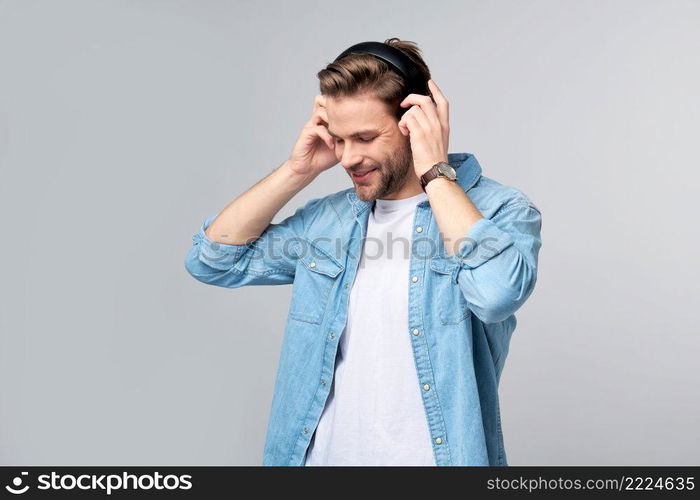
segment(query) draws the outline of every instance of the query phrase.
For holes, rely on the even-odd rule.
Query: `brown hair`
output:
[[[320,82],[320,91],[322,95],[332,97],[345,97],[360,94],[372,94],[385,103],[389,109],[394,109],[397,120],[409,109],[398,107],[400,103],[406,95],[406,87],[403,77],[391,68],[386,62],[368,54],[349,54],[337,62],[332,62],[316,74]],[[431,78],[429,69],[422,57],[421,52],[417,44],[411,41],[403,40],[393,37],[383,42],[399,49],[415,63],[419,71],[426,81]]]

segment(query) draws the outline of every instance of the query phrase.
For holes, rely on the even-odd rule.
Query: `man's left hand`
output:
[[[449,114],[448,101],[434,82],[429,80],[428,85],[433,97],[412,93],[407,96],[399,105],[403,107],[411,105],[410,109],[405,112],[398,124],[401,132],[404,136],[409,135],[415,171],[418,178],[426,172],[436,163],[442,161],[447,162],[448,158],[449,126]]]

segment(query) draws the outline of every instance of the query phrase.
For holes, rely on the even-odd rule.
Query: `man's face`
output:
[[[372,201],[378,198],[385,199],[403,197],[400,192],[411,178],[415,176],[409,138],[401,134],[395,117],[391,114],[383,102],[368,94],[347,97],[327,98],[326,105],[329,131],[334,138],[336,156],[354,183],[357,196],[364,201]],[[356,177],[354,173],[366,173],[372,170],[366,177]]]

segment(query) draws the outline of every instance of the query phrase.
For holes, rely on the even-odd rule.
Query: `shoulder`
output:
[[[348,201],[347,194],[355,189],[352,187],[322,196],[309,199],[303,206],[303,209],[309,214],[331,209],[341,209],[348,206]]]
[[[297,209],[297,213],[302,216],[304,228],[307,233],[317,231],[326,232],[335,228],[346,219],[350,216],[350,204],[347,197],[347,193],[355,188],[351,188],[338,191],[322,196],[312,198],[305,202]]]
[[[508,210],[518,208],[529,208],[538,212],[540,211],[536,204],[521,190],[515,187],[504,184],[492,178],[481,175],[478,181],[466,192],[472,201],[487,218],[491,218],[497,213]]]

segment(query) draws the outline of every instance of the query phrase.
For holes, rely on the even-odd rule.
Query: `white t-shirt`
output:
[[[305,465],[436,465],[419,381],[415,364],[408,324],[408,292],[410,255],[416,204],[428,198],[424,192],[411,197],[395,200],[377,199],[373,210],[369,215],[365,240],[357,274],[350,293],[347,324],[340,338],[333,382],[321,418],[307,450]]]

